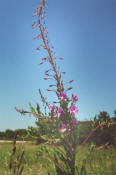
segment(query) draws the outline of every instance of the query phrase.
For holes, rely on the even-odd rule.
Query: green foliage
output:
[[[38,114],[41,114],[40,109],[39,103],[38,105],[37,103],[37,108],[36,109]]]
[[[36,124],[38,127],[38,131],[40,136],[45,135],[49,137],[53,136],[51,135],[55,133],[54,132],[53,124],[52,124],[45,119],[43,120],[39,119],[36,123]]]
[[[66,175],[71,173],[71,170],[68,164],[67,160],[66,153],[63,149],[64,148],[54,145],[56,146],[48,145],[49,144],[45,145],[46,144],[42,145],[44,144],[40,145],[38,150],[37,152],[37,156],[40,157],[40,156],[44,157],[50,161],[50,162],[54,162],[57,174],[60,175],[58,174],[62,175]]]
[[[17,136],[20,136],[18,137],[22,136],[26,136],[27,134],[27,130],[25,129],[17,129],[13,132],[17,132]]]
[[[29,105],[30,111],[34,114],[36,114],[36,112],[34,108],[30,103]]]
[[[5,131],[5,137],[8,139],[13,139],[14,137],[14,132],[12,130],[8,129]]]
[[[87,156],[88,152],[88,148],[84,147],[85,148],[79,149],[78,147],[76,157],[76,161],[75,165],[77,165],[79,174],[80,172],[83,164],[83,160],[86,160],[86,175],[115,175],[116,173],[116,165],[115,167],[116,159],[116,149],[112,148],[106,149],[99,149],[101,150],[94,149],[92,153]],[[37,157],[36,153],[37,153],[39,149],[38,145],[36,145],[27,142],[24,146],[25,148],[25,161],[23,173],[22,175],[48,175],[48,171],[50,175],[57,175],[57,173],[55,167],[54,162],[48,158],[44,156],[43,157],[38,155]],[[11,143],[0,143],[0,175],[11,175],[9,171],[9,162],[11,153],[12,145]],[[53,158],[52,148],[51,149],[50,147],[52,156]],[[21,144],[17,143],[17,147],[19,145]],[[63,151],[62,147],[59,148]]]
[[[102,122],[107,122],[111,121],[111,119],[108,113],[104,111],[102,112],[101,112],[96,116],[94,117],[94,121],[96,121],[96,125],[100,123],[99,122],[101,123]]]
[[[116,129],[116,125],[113,125],[109,126],[108,124],[102,127],[94,133],[91,139],[91,141],[92,141],[98,146],[106,144],[104,143],[109,143],[109,145],[111,145],[115,146],[116,144],[115,139]],[[103,111],[104,112],[100,112],[97,116],[94,117],[95,126],[106,123],[114,121],[112,116],[112,119],[107,112]]]
[[[78,126],[78,133],[77,131],[78,135],[78,142],[80,145],[83,141],[88,135],[92,129],[93,129],[91,123],[92,125],[92,121],[83,121],[85,122],[80,122],[80,124]]]

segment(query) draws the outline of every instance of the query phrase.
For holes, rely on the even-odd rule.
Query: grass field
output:
[[[76,161],[76,165],[77,163],[79,170],[82,165],[82,162],[85,157],[86,159],[86,167],[87,175],[116,175],[116,150],[112,148],[108,149],[94,150],[90,155],[89,153],[87,157],[87,148],[84,148],[77,151]],[[23,173],[21,174],[24,175],[48,175],[47,171],[48,173],[49,171],[50,175],[56,175],[55,167],[53,162],[47,158],[43,157],[39,157],[36,155],[38,148],[38,146],[34,144],[30,143],[26,143],[24,144],[25,150],[25,160],[24,164],[25,164]],[[12,149],[12,143],[0,143],[0,175],[10,175],[9,168],[9,161]],[[20,145],[20,143],[19,143],[16,145]]]

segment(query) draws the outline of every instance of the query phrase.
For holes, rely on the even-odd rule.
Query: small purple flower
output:
[[[59,96],[59,100],[62,101],[67,98],[67,96],[65,92],[63,91],[61,92],[60,92]]]
[[[55,105],[53,104],[51,105],[50,106],[50,112],[55,109]]]
[[[62,108],[60,107],[59,107],[57,112],[58,114],[58,120],[60,117],[62,112]]]
[[[70,113],[72,113],[76,115],[78,111],[76,106],[71,106],[70,109]]]
[[[76,94],[74,94],[72,95],[72,99],[74,102],[78,101],[78,98]]]
[[[64,123],[60,129],[60,130],[63,134],[66,130],[67,125],[65,124]]]
[[[73,122],[73,124],[75,127],[78,123],[78,121],[76,117]]]

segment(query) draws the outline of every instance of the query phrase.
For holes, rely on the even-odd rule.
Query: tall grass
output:
[[[97,150],[92,151],[94,152],[88,153],[88,148],[86,147],[83,148],[77,150],[76,160],[76,164],[78,165],[79,172],[80,171],[84,158],[86,161],[86,175],[116,175],[116,150],[113,148]],[[47,157],[37,156],[37,153],[39,149],[39,146],[34,144],[35,143],[25,143],[24,148],[25,146],[25,158],[23,175],[48,175],[48,173],[51,175],[57,175],[55,169],[54,162],[48,158]],[[9,169],[9,165],[10,157],[12,149],[12,144],[10,143],[0,143],[0,175],[10,175]]]

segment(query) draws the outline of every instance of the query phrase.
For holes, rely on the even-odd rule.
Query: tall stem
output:
[[[43,31],[41,27],[40,16],[41,16],[39,12],[38,18],[38,22],[41,34],[42,39],[46,50],[47,50],[48,53],[50,58],[51,58],[50,61],[51,64],[55,73],[57,83],[61,91],[61,89],[60,80],[58,74],[54,63],[53,56],[51,54],[51,50],[49,49],[44,36]],[[41,6],[41,8],[42,8],[42,7]],[[40,10],[40,12],[41,12],[41,11]]]

